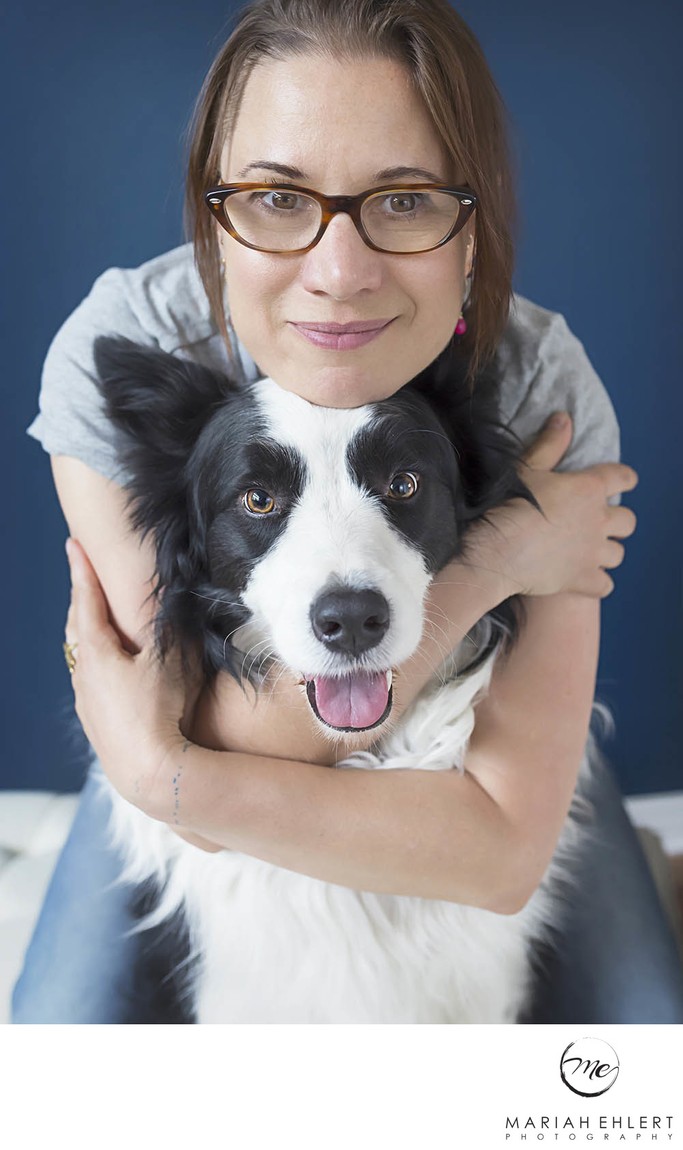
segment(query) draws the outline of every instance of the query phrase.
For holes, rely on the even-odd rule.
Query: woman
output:
[[[201,283],[192,267],[192,249],[182,248],[129,273],[107,272],[57,336],[46,361],[41,422],[34,431],[51,454],[57,489],[70,530],[74,598],[66,630],[79,716],[107,774],[122,793],[154,817],[171,822],[201,849],[237,848],[306,874],[364,889],[451,899],[509,913],[523,905],[547,867],[573,792],[590,716],[598,654],[599,605],[636,523],[631,512],[607,501],[636,484],[634,472],[616,463],[618,432],[608,398],[562,319],[519,299],[508,316],[512,264],[510,183],[499,99],[478,46],[464,24],[442,0],[266,0],[248,10],[212,68],[199,101],[189,166],[188,214]],[[465,559],[451,564],[436,581],[429,601],[452,645],[492,606],[515,592],[528,595],[525,631],[480,706],[464,774],[325,771],[330,747],[310,729],[306,708],[294,683],[252,704],[227,676],[193,705],[192,690],[150,658],[152,554],[128,529],[116,437],[101,416],[92,379],[92,341],[111,330],[211,364],[229,363],[247,379],[258,370],[314,403],[347,408],[392,395],[455,339],[472,375],[495,354],[502,381],[502,414],[529,445],[551,413],[565,406],[573,418],[542,433],[528,450],[525,475],[544,511],[513,503],[470,531]],[[125,936],[133,915],[125,887],[110,888],[119,864],[105,847],[106,812],[89,784],[44,909],[15,998],[17,1021],[175,1021],[185,1016],[173,994],[158,1000],[153,960],[172,968],[163,937]],[[616,795],[607,780],[595,796],[608,845],[585,861],[592,894],[567,923],[565,944],[546,960],[529,1018],[534,1021],[671,1021],[683,1019],[683,999],[674,954],[648,876]],[[304,194],[355,195],[384,187],[389,211],[413,210],[410,187],[428,184],[475,191],[477,210],[465,219],[455,204],[445,232],[399,251],[371,239],[342,209],[317,234],[288,238],[279,219],[274,233],[250,232],[237,208],[251,194],[270,214],[316,204]],[[427,638],[401,675],[395,706],[406,707],[440,662],[441,647]],[[594,955],[595,922],[604,927],[608,897],[616,906],[609,944]],[[179,797],[170,784],[178,753],[187,767]],[[631,914],[648,943],[635,956]],[[622,986],[614,983],[614,953],[622,953]],[[552,970],[562,952],[570,971]],[[215,208],[202,202],[212,188]]]

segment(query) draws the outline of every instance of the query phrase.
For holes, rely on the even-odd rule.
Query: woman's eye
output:
[[[303,206],[303,199],[294,193],[284,190],[282,191],[274,190],[272,191],[255,193],[254,198],[265,208],[272,211],[279,211],[288,212],[299,209]]]
[[[399,193],[387,197],[387,206],[391,214],[408,214],[415,211],[422,197],[413,193]]]
[[[268,194],[270,201],[269,206],[283,210],[290,210],[296,206],[298,197],[289,192],[273,192]]]
[[[408,472],[397,473],[392,480],[388,488],[388,494],[390,498],[403,500],[411,498],[417,492],[418,486],[418,479],[415,474]]]
[[[243,503],[246,509],[253,514],[266,515],[272,512],[275,508],[275,501],[271,495],[263,489],[255,488],[246,491],[243,498]]]

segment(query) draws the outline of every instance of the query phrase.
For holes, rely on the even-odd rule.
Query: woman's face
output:
[[[419,254],[383,254],[366,247],[347,214],[336,214],[316,247],[304,254],[268,254],[248,249],[219,228],[232,322],[236,332],[264,374],[313,403],[333,407],[353,407],[390,396],[432,361],[445,347],[457,322],[474,244],[473,222],[442,248]],[[391,182],[453,182],[454,177],[428,115],[403,66],[391,60],[368,58],[345,62],[310,55],[260,63],[248,79],[233,132],[222,156],[223,181],[287,181],[330,195],[349,195]],[[340,349],[319,345],[301,324],[350,324],[377,320],[376,334],[360,346]]]

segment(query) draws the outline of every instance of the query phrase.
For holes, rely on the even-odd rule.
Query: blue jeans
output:
[[[187,962],[188,942],[180,919],[138,934],[129,933],[142,909],[138,890],[115,883],[121,864],[115,852],[105,847],[108,802],[91,777],[85,785],[76,819],[56,869],[12,999],[14,1023],[190,1023],[194,1020],[183,1002],[181,975]],[[607,771],[596,779],[588,796],[595,806],[599,828],[595,844],[583,857],[561,938],[535,956],[535,981],[532,1004],[521,1021],[531,1023],[683,1023],[683,968],[636,835],[625,813],[614,778]]]
[[[157,928],[130,934],[154,893],[118,881],[123,862],[115,850],[106,846],[110,803],[93,770],[87,779],[72,828],[53,875],[12,999],[12,1021],[16,1023],[185,1023],[194,1021],[183,1003],[183,976],[188,958],[189,946],[183,923],[177,918]]]
[[[605,768],[598,771],[582,791],[596,812],[593,840],[578,860],[563,926],[553,945],[538,949],[535,959],[535,979],[531,1004],[521,1021],[531,1023],[602,1024],[683,1023],[683,960],[662,906],[640,843],[624,809],[618,785],[612,772]]]

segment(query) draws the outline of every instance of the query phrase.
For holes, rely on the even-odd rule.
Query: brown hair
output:
[[[473,189],[478,198],[476,218],[476,260],[468,309],[468,330],[461,342],[473,375],[494,354],[509,310],[513,258],[512,225],[514,217],[514,197],[503,104],[479,44],[463,20],[445,0],[257,0],[239,14],[236,26],[212,64],[199,96],[190,129],[188,171],[185,205],[186,235],[194,242],[195,260],[216,323],[233,355],[223,304],[223,288],[215,223],[203,203],[203,193],[220,180],[220,159],[251,70],[263,58],[282,60],[295,54],[328,54],[341,59],[362,56],[389,57],[405,65],[433,120],[435,130],[460,179]]]

